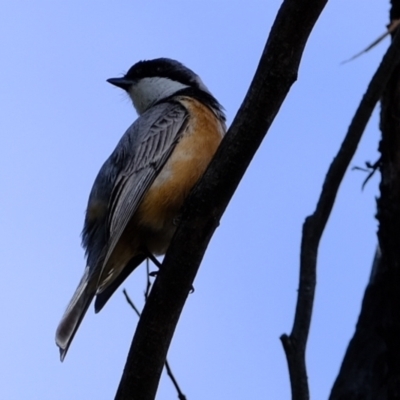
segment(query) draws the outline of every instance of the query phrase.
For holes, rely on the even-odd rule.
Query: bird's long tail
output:
[[[66,310],[57,328],[56,335],[56,343],[60,350],[60,358],[62,362],[66,355],[70,345],[91,302],[95,294],[95,290],[91,287],[90,282],[88,267],[87,267],[83,276]]]

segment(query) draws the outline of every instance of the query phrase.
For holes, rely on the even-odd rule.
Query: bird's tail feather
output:
[[[108,285],[101,291],[97,291],[96,295],[95,306],[95,312],[98,313],[104,306],[113,294],[127,277],[131,274],[131,272],[135,269],[146,259],[146,255],[141,254],[132,258],[126,266],[122,270],[118,276]]]
[[[77,331],[84,316],[95,294],[95,292],[89,283],[88,268],[86,268],[85,273],[80,282],[63,316],[58,326],[56,333],[56,343],[60,350],[60,359],[63,361],[76,332]]]

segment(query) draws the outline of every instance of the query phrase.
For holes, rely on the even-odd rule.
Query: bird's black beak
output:
[[[123,78],[111,78],[106,81],[113,85],[114,85],[124,90],[128,91],[130,87],[133,83],[131,80],[127,79],[122,77]]]

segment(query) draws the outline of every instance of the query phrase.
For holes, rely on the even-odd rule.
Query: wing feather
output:
[[[121,140],[111,157],[119,161],[121,167],[115,178],[108,205],[108,242],[99,283],[106,272],[104,268],[115,247],[128,223],[136,211],[144,195],[153,182],[181,137],[188,119],[188,111],[178,103],[167,103],[168,107],[164,107],[160,110],[155,107],[149,110],[153,115],[143,114],[131,127]]]

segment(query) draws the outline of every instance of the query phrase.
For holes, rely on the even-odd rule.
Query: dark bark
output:
[[[387,374],[388,399],[400,399],[400,273],[400,68],[397,68],[390,81],[382,100],[381,122],[382,138],[380,149],[382,157],[381,173],[382,177],[380,188],[381,195],[377,203],[378,207],[377,217],[379,222],[378,238],[382,254],[381,269],[382,289],[386,307],[387,317],[382,322],[382,330],[381,334],[387,348],[386,352]]]
[[[377,202],[378,238],[380,249],[378,259],[373,268],[370,281],[366,290],[355,334],[350,342],[337,379],[333,387],[330,400],[355,399],[377,400],[384,399],[400,399],[400,207],[400,68],[397,64],[381,98],[381,126],[382,137],[379,147],[381,155],[380,166],[381,178],[380,189],[381,195]],[[400,1],[392,0],[391,20],[400,18]],[[396,41],[400,34],[396,34]]]
[[[200,263],[211,238],[227,205],[277,113],[297,75],[298,68],[307,39],[327,0],[285,0],[278,13],[249,91],[212,163],[186,203],[181,222],[171,244],[144,309],[136,330],[116,396],[117,400],[133,399],[138,400],[151,400],[155,398],[160,376],[165,360],[168,348],[185,301],[190,291]]]
[[[387,389],[387,376],[388,372],[386,358],[387,348],[383,336],[383,327],[390,318],[390,313],[388,305],[388,299],[385,293],[385,281],[382,277],[382,267],[381,256],[377,254],[369,284],[366,290],[362,304],[362,310],[356,327],[356,331],[349,345],[338,376],[334,385],[330,396],[330,400],[380,400],[389,399]]]

